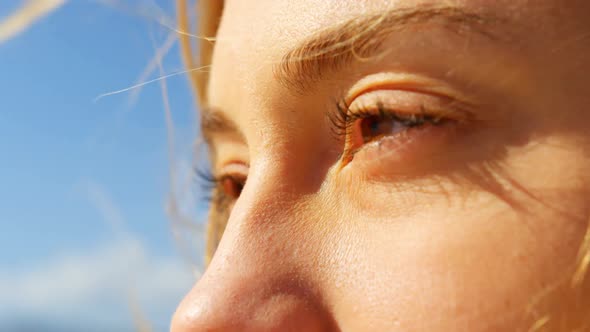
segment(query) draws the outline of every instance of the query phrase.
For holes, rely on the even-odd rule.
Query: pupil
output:
[[[370,142],[378,136],[382,134],[381,132],[383,131],[382,124],[383,120],[378,117],[374,116],[373,117],[369,117],[362,120],[360,128],[362,132],[363,143]]]
[[[375,134],[377,133],[380,127],[379,125],[379,121],[375,118],[371,118],[369,121],[369,127],[372,133]]]

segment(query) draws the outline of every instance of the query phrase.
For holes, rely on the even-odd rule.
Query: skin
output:
[[[445,20],[423,22],[396,29],[385,38],[383,52],[333,70],[301,91],[279,79],[276,67],[291,50],[325,30],[357,17],[403,8],[418,9],[441,5],[439,1],[276,0],[226,1],[214,51],[206,106],[234,122],[236,131],[212,130],[206,135],[212,151],[214,173],[248,178],[238,199],[223,197],[213,201],[212,219],[228,219],[223,237],[207,270],[176,311],[171,331],[528,331],[535,323],[544,331],[570,331],[588,324],[585,308],[590,308],[586,284],[572,291],[569,282],[588,223],[590,200],[590,111],[590,60],[590,4],[580,0],[444,1],[444,6],[491,19],[481,27],[462,23],[453,33]],[[443,125],[409,129],[406,136],[387,135],[379,148],[358,138],[358,133],[335,139],[327,117],[342,97],[354,108],[380,104],[411,114],[419,114],[424,108],[450,120]],[[553,318],[539,324],[546,313]],[[343,151],[359,148],[352,156]],[[216,190],[228,194],[227,185]]]

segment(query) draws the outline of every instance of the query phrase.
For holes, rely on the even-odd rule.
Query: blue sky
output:
[[[194,269],[202,240],[198,232],[175,228],[188,242],[190,250],[178,250],[180,240],[173,237],[172,226],[165,213],[165,205],[170,189],[177,194],[186,215],[197,220],[203,215],[203,207],[198,200],[197,186],[191,183],[191,145],[197,127],[193,102],[186,76],[180,75],[167,80],[175,129],[175,158],[171,166],[168,157],[164,112],[159,84],[153,83],[142,88],[135,103],[130,92],[94,100],[98,95],[133,85],[153,58],[157,47],[163,44],[172,32],[161,24],[166,16],[174,17],[173,1],[120,1],[121,5],[107,5],[110,1],[71,1],[18,36],[0,45],[0,149],[3,153],[0,176],[0,295],[0,323],[17,319],[36,321],[40,324],[75,327],[93,323],[123,331],[131,327],[130,303],[134,297],[156,331],[164,330],[175,303],[190,286],[196,275]],[[165,73],[172,73],[183,69],[176,44],[163,61]],[[0,18],[8,15],[19,2],[0,3]],[[169,175],[170,166],[178,175],[178,182],[171,185]],[[149,78],[159,77],[157,69]]]

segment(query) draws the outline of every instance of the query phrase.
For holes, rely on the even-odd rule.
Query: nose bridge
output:
[[[329,316],[323,308],[321,297],[305,266],[305,256],[300,247],[301,232],[298,219],[305,217],[300,213],[294,213],[293,206],[297,206],[297,193],[289,190],[288,183],[279,183],[277,172],[263,169],[249,177],[249,182],[235,206],[220,244],[206,272],[182,303],[174,317],[172,332],[191,331],[328,331],[333,329]]]
[[[249,182],[233,209],[222,240],[208,270],[210,275],[219,274],[228,275],[228,271],[234,273],[239,284],[243,280],[248,280],[249,285],[254,284],[258,281],[265,283],[286,284],[280,278],[291,279],[302,273],[304,263],[293,256],[300,235],[300,224],[305,217],[300,208],[297,213],[293,207],[301,205],[298,194],[290,183],[278,172],[276,166],[260,167],[249,175]]]

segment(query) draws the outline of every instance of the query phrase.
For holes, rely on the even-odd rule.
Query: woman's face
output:
[[[501,0],[399,1],[318,0],[227,0],[215,44],[208,90],[208,106],[202,110],[203,133],[210,146],[216,187],[210,215],[214,222],[228,225],[206,272],[180,306],[173,321],[173,331],[525,331],[535,324],[557,329],[559,320],[542,321],[545,313],[564,306],[563,290],[569,282],[590,216],[590,60],[590,2],[583,0]],[[571,325],[583,318],[570,317]]]

